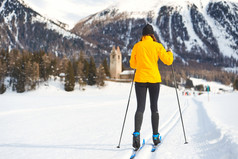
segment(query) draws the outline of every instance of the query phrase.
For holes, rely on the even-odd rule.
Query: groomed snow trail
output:
[[[178,113],[173,114],[164,125],[161,127],[160,132],[163,137],[163,142],[159,149],[154,153],[149,153],[149,148],[142,151],[138,159],[149,158],[155,159],[159,158],[168,159],[172,159],[176,158],[183,159],[218,159],[233,159],[237,158],[238,152],[238,146],[231,140],[231,136],[226,135],[222,134],[221,130],[217,128],[215,124],[211,120],[207,114],[202,103],[194,97],[186,97],[185,104],[182,110],[185,123],[185,127],[188,143],[189,144],[184,144],[184,140],[180,118]],[[149,143],[153,143],[150,139]]]
[[[132,93],[130,105],[120,149],[116,148],[118,142],[129,93],[130,83],[119,83],[107,82],[107,87],[100,90],[94,87],[87,87],[85,92],[77,90],[71,93],[64,92],[59,86],[51,85],[50,87],[42,88],[36,91],[22,94],[8,93],[0,96],[0,159],[50,159],[54,158],[61,159],[86,159],[90,158],[107,159],[128,159],[132,152],[132,135],[134,127],[134,115],[136,108],[136,99],[134,89]],[[146,144],[135,159],[220,159],[235,159],[238,155],[238,147],[232,135],[237,135],[235,131],[230,134],[223,131],[212,120],[207,111],[208,102],[203,101],[208,99],[204,96],[189,96],[191,97],[180,96],[180,100],[187,139],[189,143],[185,145],[178,107],[174,88],[170,88],[162,85],[159,100],[159,106],[160,122],[159,131],[162,136],[163,142],[156,152],[150,152],[152,147],[152,140],[151,115],[149,107],[149,96],[147,96],[146,110],[144,114],[144,118],[141,131],[141,138],[145,138]],[[230,95],[228,94],[224,97],[224,101],[228,96],[231,101],[238,97],[238,92]],[[216,97],[223,101],[223,95]],[[214,102],[210,102],[212,107]],[[208,112],[212,112],[211,108]]]

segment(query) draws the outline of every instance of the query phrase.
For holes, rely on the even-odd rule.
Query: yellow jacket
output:
[[[136,72],[134,80],[135,82],[146,83],[157,83],[161,82],[161,78],[158,66],[158,60],[160,59],[163,63],[167,65],[171,65],[173,62],[173,53],[169,51],[168,53],[162,45],[162,44],[153,41],[153,39],[149,36],[143,36],[141,41],[135,44],[134,46],[131,54],[130,65],[131,68],[136,69]]]

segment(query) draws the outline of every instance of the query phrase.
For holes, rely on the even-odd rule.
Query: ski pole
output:
[[[181,121],[184,135],[185,143],[183,144],[188,144],[187,139],[186,141],[186,136],[184,126],[182,115],[181,110],[179,99],[178,95],[177,88],[176,80],[174,72],[173,63],[172,66],[172,72],[174,79],[176,94],[178,103],[180,114]]]
[[[136,70],[134,70],[133,79],[131,85],[129,96],[127,106],[125,115],[123,124],[120,137],[118,146],[116,147],[119,148],[120,148],[120,145],[123,133],[124,129],[124,127],[125,123],[128,110],[130,101],[131,94],[134,81],[134,78]]]

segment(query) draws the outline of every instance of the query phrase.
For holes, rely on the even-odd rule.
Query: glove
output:
[[[167,49],[167,52],[172,52],[172,50],[169,46]]]

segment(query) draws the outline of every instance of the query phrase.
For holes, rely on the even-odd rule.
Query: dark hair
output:
[[[142,32],[143,37],[144,36],[147,35],[154,34],[154,31],[152,25],[148,24],[146,24],[143,29]]]
[[[157,42],[157,40],[154,35],[155,34],[149,34],[145,36],[150,36],[153,40],[153,41]],[[142,36],[140,41],[142,41],[143,36]]]

